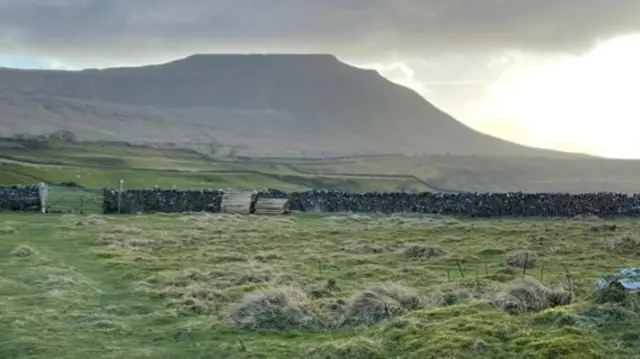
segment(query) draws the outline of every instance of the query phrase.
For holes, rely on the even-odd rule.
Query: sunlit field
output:
[[[640,351],[640,309],[632,296],[610,300],[596,293],[595,280],[620,268],[636,264],[640,249],[640,223],[633,221],[569,220],[504,220],[462,221],[444,217],[292,216],[272,217],[196,214],[185,215],[91,216],[1,214],[0,219],[0,358],[96,358],[305,358],[309,359],[458,358],[635,358]]]

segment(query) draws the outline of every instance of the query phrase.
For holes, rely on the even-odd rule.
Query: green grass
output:
[[[32,148],[20,142],[0,139],[0,184],[19,184],[32,183],[36,177],[52,182],[72,181],[91,187],[113,186],[123,177],[129,187],[174,186],[189,188],[218,187],[250,188],[269,187],[287,190],[315,187],[356,191],[393,191],[397,190],[424,191],[456,190],[486,192],[525,191],[575,192],[596,192],[601,191],[638,192],[637,179],[640,175],[638,161],[593,159],[561,159],[453,156],[436,155],[419,157],[393,156],[378,156],[342,159],[260,158],[246,159],[212,158],[184,150],[141,147],[99,143],[62,144],[51,143],[43,147]]]
[[[429,191],[433,189],[418,180],[409,176],[396,178],[381,177],[367,174],[360,176],[346,176],[329,173],[325,175],[321,174],[299,172],[285,161],[278,163],[270,163],[208,159],[200,155],[177,149],[161,149],[99,144],[54,144],[40,149],[29,149],[16,142],[0,142],[0,185],[31,184],[41,181],[52,183],[73,182],[88,188],[118,187],[120,179],[124,180],[125,188],[174,187],[185,189],[218,188],[250,189],[269,187],[288,191],[312,188],[328,188],[355,191],[391,191],[400,190]]]
[[[635,221],[616,221],[616,231],[598,231],[603,221],[461,221],[438,217],[295,216],[275,217],[203,215],[74,216],[2,214],[0,218],[0,358],[154,358],[537,358],[635,358],[640,350],[638,307],[636,302],[597,305],[593,281],[623,266],[637,264],[640,224]],[[571,304],[549,308],[548,298],[563,298],[573,291]],[[522,268],[527,263],[528,297],[523,297]],[[504,292],[512,292],[522,300],[505,301]]]

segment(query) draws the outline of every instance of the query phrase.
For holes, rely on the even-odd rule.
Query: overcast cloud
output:
[[[5,53],[72,59],[110,59],[129,60],[174,57],[198,52],[329,52],[352,58],[383,58],[454,53],[489,52],[516,49],[528,51],[583,51],[599,39],[640,30],[640,1],[634,0],[300,0],[0,0],[0,49]]]
[[[26,65],[45,62],[55,68],[97,67],[159,63],[198,53],[333,53],[343,60],[361,66],[373,67],[392,80],[415,89],[431,101],[475,128],[493,130],[492,134],[534,145],[549,146],[548,127],[563,120],[569,128],[585,128],[583,118],[591,116],[594,124],[601,122],[592,106],[608,96],[610,101],[600,108],[622,108],[618,133],[638,133],[627,125],[639,114],[630,101],[621,104],[621,93],[630,93],[622,78],[614,85],[596,89],[587,107],[579,89],[593,86],[569,85],[586,80],[598,72],[607,75],[618,69],[619,77],[632,78],[640,76],[635,65],[622,66],[619,59],[638,57],[629,52],[607,55],[607,64],[582,66],[582,72],[574,76],[570,70],[581,65],[579,58],[588,57],[596,43],[621,35],[640,33],[640,0],[98,0],[0,0],[0,63]],[[568,108],[584,108],[583,112],[555,118],[553,106],[539,106],[550,101],[547,87],[539,87],[532,77],[543,76],[549,87],[566,89],[558,97],[576,97]],[[538,115],[500,117],[500,108],[509,105],[509,101],[493,106],[496,89],[526,100],[519,111]],[[565,142],[578,141],[583,146],[599,143],[604,126],[594,126],[593,137],[567,129]],[[524,76],[525,88],[510,80],[517,71],[542,75]],[[559,74],[544,68],[557,61],[574,65],[561,67]],[[532,140],[533,126],[542,135]],[[533,111],[541,108],[548,109],[543,113]]]

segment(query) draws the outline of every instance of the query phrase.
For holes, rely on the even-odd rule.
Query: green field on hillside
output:
[[[376,359],[399,358],[515,358],[519,359],[574,358],[637,358],[640,352],[639,303],[629,296],[606,300],[596,295],[594,280],[623,266],[637,264],[640,224],[634,221],[617,221],[615,230],[602,221],[461,221],[440,217],[293,216],[279,217],[204,215],[75,216],[2,214],[0,228],[0,358],[64,359],[87,358],[103,359],[234,358]]]
[[[438,155],[418,157],[394,156],[376,156],[339,159],[269,158],[213,158],[188,150],[99,143],[50,143],[37,146],[27,145],[17,140],[0,140],[0,184],[24,184],[42,180],[54,183],[74,182],[86,187],[116,186],[122,177],[128,187],[226,188],[242,189],[268,187],[286,190],[321,188],[355,191],[464,191],[495,192],[516,191],[585,192],[613,191],[618,192],[640,192],[637,180],[640,176],[639,161],[592,159],[561,159],[455,156]]]
[[[366,173],[361,175],[329,173],[325,174],[307,173],[292,166],[286,160],[278,163],[251,161],[210,159],[198,153],[175,149],[161,149],[99,144],[54,144],[35,149],[26,147],[15,141],[0,141],[0,185],[30,184],[42,181],[52,183],[72,182],[87,188],[117,187],[121,178],[127,188],[147,188],[152,187],[193,189],[208,188],[232,188],[236,189],[275,188],[288,191],[315,188],[327,188],[354,191],[394,191],[398,190],[421,191],[432,191],[429,186],[411,175],[402,175],[392,177]]]

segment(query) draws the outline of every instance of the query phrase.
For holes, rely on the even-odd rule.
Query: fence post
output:
[[[41,211],[42,213],[46,213],[46,205],[47,205],[46,201],[47,197],[48,189],[45,183],[44,182],[40,182],[38,186],[39,191],[39,195]]]
[[[117,209],[119,215],[121,212],[122,199],[123,185],[124,182],[123,179],[120,179],[119,184],[118,196],[117,201]]]

